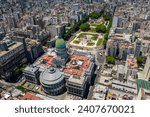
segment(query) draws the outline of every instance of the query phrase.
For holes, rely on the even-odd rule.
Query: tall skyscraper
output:
[[[134,56],[139,56],[140,55],[142,43],[140,39],[137,39],[135,45],[135,51]]]

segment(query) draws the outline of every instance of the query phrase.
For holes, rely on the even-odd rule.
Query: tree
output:
[[[104,20],[106,21],[110,21],[111,17],[111,16],[107,14],[108,15],[103,15]]]
[[[106,49],[107,41],[108,40],[104,39],[103,42],[104,49]]]
[[[19,75],[21,72],[19,68],[17,68],[13,73],[13,75]]]
[[[104,39],[107,40],[108,40],[108,34],[110,33],[106,33],[104,36]]]
[[[63,38],[66,39],[70,38],[72,35],[72,34],[71,30],[69,30],[64,34]]]
[[[107,43],[107,40],[105,38],[103,41],[103,42],[104,47]]]
[[[93,12],[94,13],[90,13],[89,15],[91,19],[98,19],[100,16],[100,14]]]
[[[27,66],[26,64],[22,64],[24,65],[20,66],[20,69],[19,67],[21,74]]]
[[[88,31],[90,29],[90,25],[87,23],[83,23],[85,24],[81,24],[80,29],[83,31]]]
[[[137,56],[137,61],[138,65],[142,65],[143,61],[143,58],[141,56]]]
[[[96,28],[96,32],[99,33],[105,33],[106,31],[107,30],[105,25],[103,24],[99,24],[101,25],[97,25]]]
[[[72,27],[72,31],[73,33],[79,30],[80,23],[79,25],[78,23],[76,24]]]
[[[107,56],[106,58],[106,62],[109,64],[115,64],[115,58],[111,56]]]
[[[82,17],[81,21],[78,22],[81,22],[81,24],[85,23],[89,20],[89,16],[87,16],[83,18]]]
[[[25,93],[29,91],[29,90],[21,86],[18,86],[15,88]]]
[[[63,35],[62,37],[66,40],[68,40],[72,35],[72,33],[74,33],[80,29],[80,25],[87,22],[89,20],[89,16],[86,16],[83,18],[78,22],[74,25],[64,34]]]

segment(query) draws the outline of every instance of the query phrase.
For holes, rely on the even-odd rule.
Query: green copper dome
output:
[[[55,47],[59,49],[67,48],[66,47],[66,45],[64,39],[60,38],[58,38],[55,43]]]

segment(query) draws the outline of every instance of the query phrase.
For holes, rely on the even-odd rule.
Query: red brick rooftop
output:
[[[26,93],[21,99],[22,100],[43,100],[43,99],[34,95],[30,93]]]
[[[48,56],[44,56],[42,59],[46,61],[48,65],[52,65],[53,63],[53,61],[54,57],[52,56],[46,55]]]
[[[89,68],[90,64],[90,58],[85,56],[74,55],[70,58],[72,59],[67,63],[67,65],[64,70],[63,72],[67,74],[77,75],[78,76],[82,76],[84,74],[85,70],[87,70]],[[54,57],[50,55],[45,55],[47,56],[43,56],[42,59],[43,60],[45,61],[45,66],[46,64],[50,66],[53,65],[53,61]],[[81,65],[77,64],[73,64],[73,62],[81,62],[82,64]]]
[[[69,74],[80,76],[82,76],[84,72],[84,71],[88,69],[90,65],[90,59],[89,58],[85,56],[81,56],[73,55],[71,58],[71,60],[68,64],[64,70],[64,73]],[[71,63],[73,63],[73,61],[82,61],[83,62],[81,66],[79,65],[75,65]],[[77,66],[78,68],[75,67]]]

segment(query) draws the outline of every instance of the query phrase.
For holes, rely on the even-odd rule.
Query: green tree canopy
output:
[[[109,64],[115,64],[115,58],[111,56],[107,56],[106,58],[106,62]]]
[[[101,33],[105,33],[106,31],[107,30],[105,25],[103,24],[99,24],[101,25],[97,25],[96,28],[96,32]]]
[[[88,31],[90,29],[90,25],[87,23],[83,23],[85,24],[81,24],[80,29],[83,31]]]
[[[103,45],[106,45],[107,44],[107,40],[105,38],[103,41]]]
[[[104,35],[104,39],[107,40],[108,40],[108,37],[109,33],[107,33]]]
[[[138,65],[142,65],[143,61],[143,59],[140,55],[139,57],[138,55],[137,60]]]
[[[89,16],[87,16],[83,18],[82,17],[81,21],[78,22],[80,22],[82,23],[80,24],[85,23],[89,20]]]
[[[95,12],[89,14],[90,18],[94,19],[98,19],[100,16],[101,15]]]
[[[109,15],[103,15],[104,20],[107,21],[111,20],[111,16]]]
[[[69,29],[64,35],[63,37],[66,39],[71,37],[72,33],[71,29],[70,31]]]

